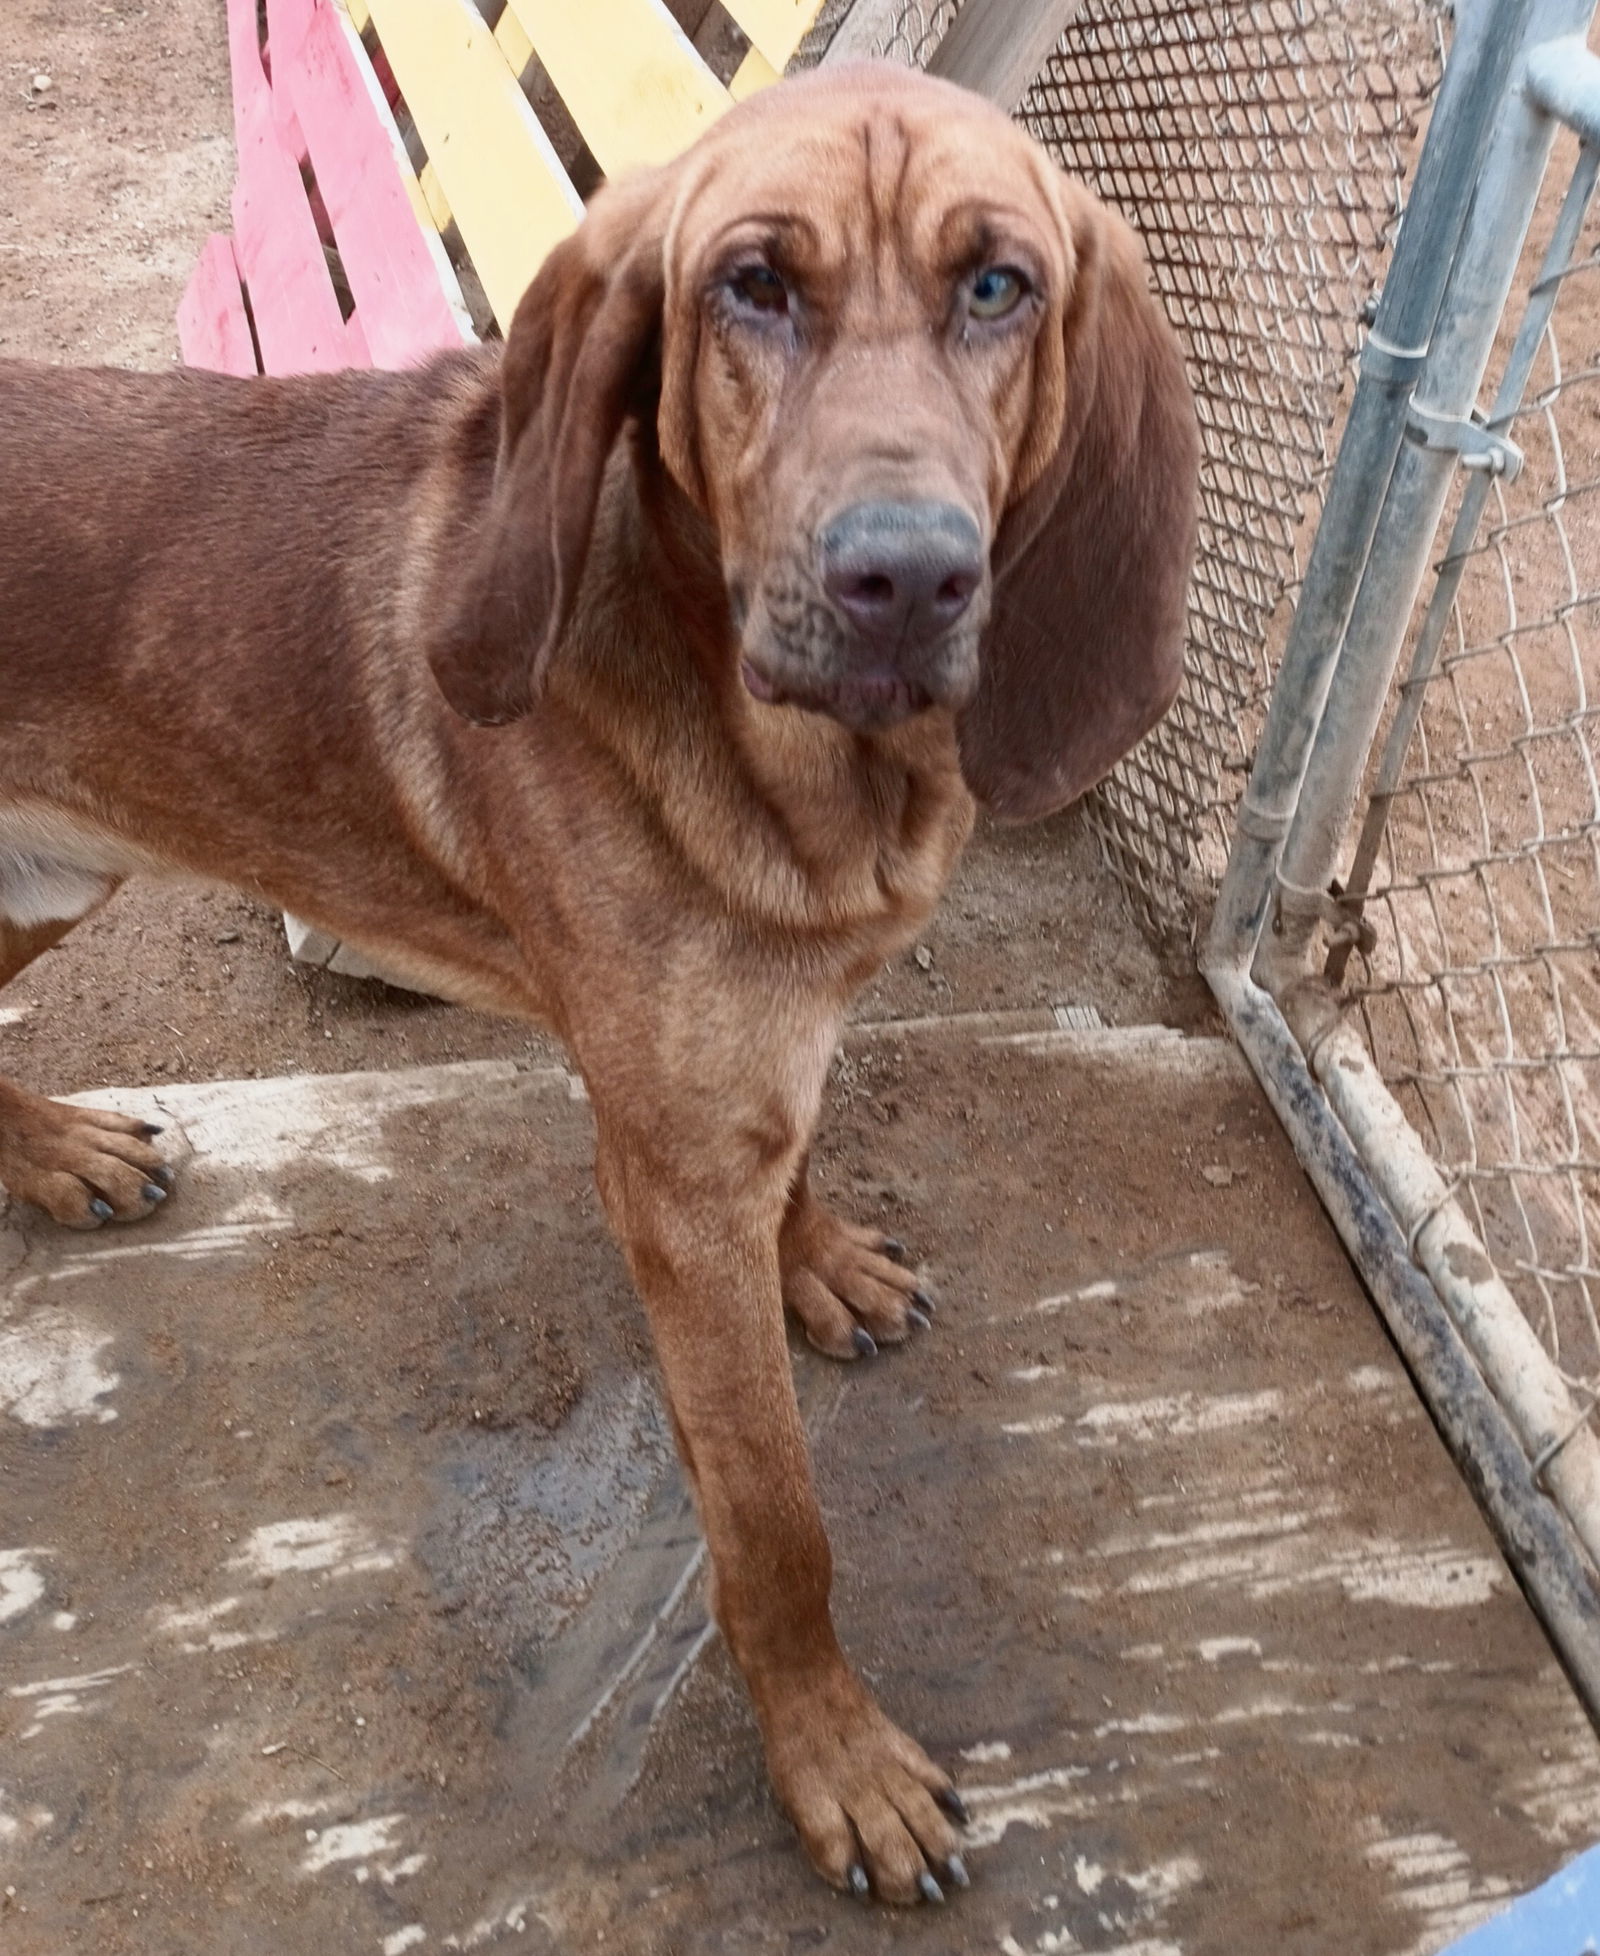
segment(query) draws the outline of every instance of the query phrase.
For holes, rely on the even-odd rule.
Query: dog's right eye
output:
[[[766,264],[753,264],[738,269],[727,279],[727,288],[740,305],[752,311],[770,316],[782,315],[788,311],[788,291],[781,277]]]

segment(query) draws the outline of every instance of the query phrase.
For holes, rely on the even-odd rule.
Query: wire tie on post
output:
[[[1414,1264],[1417,1260],[1417,1244],[1421,1233],[1436,1216],[1453,1200],[1464,1178],[1458,1174],[1445,1185],[1438,1196],[1420,1212],[1408,1229],[1406,1239],[1407,1254]]]
[[[1531,1463],[1531,1474],[1536,1485],[1542,1487],[1547,1494],[1551,1492],[1545,1480],[1546,1471],[1558,1455],[1588,1422],[1600,1401],[1600,1391],[1591,1392],[1586,1406],[1565,1431],[1546,1443]]]

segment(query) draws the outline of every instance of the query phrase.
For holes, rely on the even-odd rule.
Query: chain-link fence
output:
[[[1090,814],[1109,858],[1149,926],[1192,938],[1225,857],[1231,819],[1271,681],[1274,621],[1292,584],[1328,457],[1328,438],[1399,210],[1408,149],[1439,72],[1439,7],[1430,0],[1263,0],[1241,5],[1161,0],[1086,0],[1021,104],[1017,117],[1059,161],[1131,220],[1143,240],[1154,282],[1185,345],[1203,434],[1202,497],[1186,683],[1172,714],[1090,801]],[[924,66],[960,8],[947,0],[898,7],[876,45],[888,57]],[[825,12],[816,39],[823,46],[839,24]]]
[[[1443,644],[1424,641],[1421,664],[1404,684],[1414,732],[1392,738],[1351,880],[1370,893],[1371,951],[1352,970],[1369,1050],[1467,1207],[1485,1246],[1583,1407],[1600,1397],[1600,639],[1600,244],[1592,226],[1587,248],[1540,280],[1539,304],[1556,297],[1523,398],[1501,424],[1527,458],[1514,483],[1492,478],[1487,510],[1474,522],[1476,494],[1440,569]]]

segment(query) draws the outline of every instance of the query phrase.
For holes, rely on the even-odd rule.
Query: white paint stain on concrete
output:
[[[1214,1664],[1235,1656],[1261,1657],[1261,1646],[1255,1638],[1236,1636],[1220,1636],[1201,1640],[1196,1647],[1203,1662]]]
[[[37,1736],[52,1717],[81,1714],[94,1708],[86,1700],[104,1689],[114,1679],[135,1669],[132,1664],[123,1664],[92,1673],[44,1680],[8,1687],[7,1696],[31,1701],[32,1721],[19,1735],[24,1741]]]
[[[229,1596],[212,1603],[198,1605],[190,1608],[160,1607],[152,1613],[154,1627],[159,1631],[174,1635],[186,1635],[210,1630],[223,1618],[239,1608],[242,1599],[238,1596]]]
[[[335,1807],[335,1800],[325,1797],[310,1800],[290,1797],[280,1800],[261,1803],[247,1809],[241,1816],[241,1825],[254,1828],[282,1820],[303,1821],[321,1818]]]
[[[1354,1551],[1340,1553],[1338,1579],[1352,1601],[1378,1601],[1398,1606],[1433,1610],[1478,1606],[1506,1584],[1505,1572],[1497,1560],[1442,1541],[1420,1546],[1385,1540],[1372,1540]]]
[[[1012,1756],[1012,1747],[1002,1739],[978,1743],[961,1751],[961,1758],[973,1763],[990,1763],[1004,1761]]]
[[[450,1950],[467,1951],[477,1948],[507,1932],[519,1935],[525,1933],[529,1918],[536,1920],[553,1933],[560,1935],[565,1926],[561,1913],[547,1893],[539,1889],[530,1889],[484,1913],[467,1930],[444,1937],[442,1946]]]
[[[1185,1956],[1181,1946],[1166,1933],[1161,1919],[1174,1901],[1201,1879],[1200,1865],[1192,1856],[1180,1856],[1145,1870],[1111,1870],[1079,1856],[1073,1869],[1080,1892],[1098,1901],[1095,1937],[1090,1947],[1115,1950],[1117,1956]],[[1025,1942],[1009,1931],[999,1939],[1000,1956],[1080,1956],[1085,1948],[1066,1924],[1029,1931]],[[1041,1906],[1052,1911],[1060,1907],[1059,1896],[1043,1896]]]
[[[1088,1409],[1077,1421],[1077,1430],[1087,1444],[1113,1446],[1136,1442],[1182,1439],[1262,1423],[1281,1415],[1285,1404],[1282,1392],[1274,1388],[1251,1394],[1225,1394],[1208,1398],[1195,1393],[1160,1396],[1137,1401],[1105,1402]]]
[[[177,1649],[186,1654],[213,1653],[276,1640],[277,1632],[273,1630],[222,1629],[217,1625],[240,1607],[242,1598],[231,1595],[209,1604],[202,1604],[187,1608],[166,1607],[151,1612],[155,1631],[178,1638]]]
[[[426,1941],[426,1931],[421,1925],[413,1923],[406,1925],[383,1938],[381,1944],[383,1956],[403,1956],[404,1952]]]
[[[105,1423],[117,1418],[116,1410],[99,1402],[120,1383],[119,1375],[103,1367],[100,1356],[112,1342],[112,1334],[98,1329],[76,1313],[47,1307],[0,1331],[0,1411],[33,1428],[48,1429],[82,1421]]]
[[[1128,1595],[1159,1595],[1198,1589],[1235,1589],[1253,1602],[1322,1586],[1336,1586],[1354,1603],[1435,1610],[1478,1606],[1503,1587],[1508,1578],[1495,1557],[1441,1539],[1407,1542],[1388,1537],[1350,1538],[1330,1548],[1328,1538],[1342,1511],[1336,1495],[1295,1503],[1289,1490],[1269,1485],[1212,1495],[1192,1491],[1171,1501],[1164,1496],[1140,1504],[1149,1510],[1185,1504],[1199,1515],[1182,1528],[1145,1527],[1114,1534],[1096,1551],[1096,1558],[1128,1569],[1113,1585]]]
[[[370,1879],[374,1872],[387,1882],[417,1872],[427,1859],[426,1855],[412,1855],[386,1865],[377,1859],[394,1853],[400,1845],[395,1836],[407,1823],[407,1815],[397,1812],[362,1821],[334,1824],[321,1829],[308,1829],[308,1848],[300,1863],[304,1874],[317,1874],[341,1866],[356,1874],[358,1879]]]
[[[0,1788],[0,1846],[10,1846],[25,1842],[37,1836],[51,1825],[55,1817],[52,1811],[38,1805],[21,1806],[4,1788]]]
[[[448,1101],[518,1077],[511,1062],[481,1061],[376,1074],[295,1076],[252,1082],[192,1083],[161,1089],[159,1109],[153,1094],[129,1090],[100,1090],[75,1099],[178,1125],[186,1142],[211,1164],[269,1175],[296,1165],[311,1151],[321,1160],[373,1185],[390,1178],[394,1170],[385,1157],[384,1130],[388,1115],[405,1108]]]
[[[28,1280],[29,1289],[40,1282],[58,1284],[101,1274],[108,1266],[137,1260],[164,1259],[182,1262],[207,1262],[256,1252],[267,1235],[293,1228],[293,1217],[268,1203],[264,1211],[245,1219],[236,1216],[171,1235],[132,1236],[124,1240],[96,1241],[91,1251],[61,1253],[48,1271]]]
[[[344,1513],[320,1518],[296,1518],[257,1527],[227,1566],[257,1577],[319,1572],[338,1578],[395,1568],[402,1556],[399,1547],[381,1544],[355,1515]]]
[[[1014,1824],[1041,1831],[1051,1828],[1058,1819],[1079,1817],[1099,1804],[1080,1784],[1090,1775],[1087,1766],[1064,1766],[1030,1774],[1005,1784],[962,1788],[962,1795],[972,1817],[963,1837],[966,1847],[977,1850],[999,1841]]]
[[[1115,1298],[1120,1293],[1116,1280],[1104,1279],[1057,1294],[1043,1297],[1034,1308],[1041,1314],[1052,1314],[1079,1304]]]
[[[1494,1914],[1514,1888],[1504,1877],[1475,1875],[1464,1850],[1451,1837],[1428,1831],[1389,1837],[1375,1821],[1364,1857],[1388,1882],[1390,1905],[1422,1917],[1422,1930],[1404,1956],[1430,1956]]]
[[[45,1577],[37,1565],[50,1551],[36,1548],[0,1550],[0,1624],[15,1620],[37,1605],[45,1594]]]

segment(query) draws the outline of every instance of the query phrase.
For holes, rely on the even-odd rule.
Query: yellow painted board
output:
[[[534,52],[532,42],[508,5],[495,26],[494,35],[512,73],[520,78]]]
[[[689,146],[730,105],[730,95],[706,67],[661,0],[552,0],[508,0],[507,12],[519,23],[604,173],[611,176],[629,168],[667,161]]]
[[[421,214],[438,232],[443,232],[453,220],[449,204],[432,163],[427,160],[417,180],[417,190],[422,203]]]
[[[548,251],[578,225],[583,206],[477,8],[468,0],[369,0],[373,22],[449,208],[497,320],[506,327],[522,294]]]
[[[742,101],[759,90],[781,79],[780,74],[753,45],[728,83],[729,92],[734,101]]]
[[[782,71],[821,11],[822,0],[721,0],[725,9],[774,69]]]
[[[342,0],[343,7],[357,33],[364,31],[370,18],[369,10],[365,0]]]

